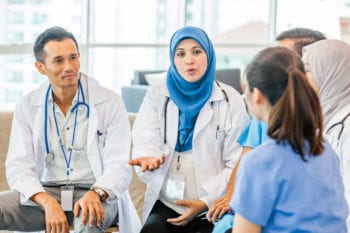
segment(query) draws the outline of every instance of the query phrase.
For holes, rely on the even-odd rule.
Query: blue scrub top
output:
[[[288,143],[283,143],[277,144],[275,140],[270,139],[262,145],[249,152],[243,157],[238,170],[233,198],[230,204],[230,208],[250,221],[261,226],[263,233],[272,232],[276,233],[307,232],[327,233],[331,232],[346,233],[346,219],[348,215],[348,207],[344,195],[344,189],[340,173],[338,160],[334,151],[328,143],[324,142],[325,150],[320,156],[306,156],[307,162],[302,161],[301,157],[292,150]]]
[[[252,118],[249,125],[247,127],[243,132],[240,137],[239,136],[238,143],[243,147],[247,147],[254,148],[258,146],[264,142],[269,138],[267,134],[268,127],[267,123],[262,121],[258,121],[256,118]]]

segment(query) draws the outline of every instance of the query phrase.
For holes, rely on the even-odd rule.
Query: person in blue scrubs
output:
[[[335,153],[330,144],[323,139],[322,110],[316,93],[308,83],[302,61],[295,53],[288,49],[280,47],[273,47],[262,50],[258,53],[248,67],[247,72],[247,87],[245,91],[245,97],[249,112],[259,120],[268,122],[268,136],[271,138],[262,145],[247,153],[242,159],[237,174],[234,194],[229,206],[235,213],[233,233],[303,232],[328,232],[347,233],[346,220],[349,211],[344,195],[344,189],[339,168],[339,162]]]
[[[239,160],[232,172],[226,194],[215,201],[209,210],[207,216],[209,220],[215,223],[213,233],[231,232],[231,229],[233,225],[234,214],[229,212],[229,202],[232,196],[234,189],[234,182],[239,163]],[[277,45],[288,48],[297,53],[301,58],[302,54],[302,48],[317,41],[326,39],[326,36],[321,32],[307,28],[296,27],[282,32],[276,37]],[[260,145],[268,139],[267,132],[267,123],[256,119],[255,117],[252,117],[251,122],[239,138],[238,143],[243,147],[242,156],[250,150]],[[244,90],[244,82],[242,82],[242,90]]]

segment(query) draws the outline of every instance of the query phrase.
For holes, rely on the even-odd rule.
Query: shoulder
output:
[[[164,83],[161,84],[149,87],[146,93],[144,100],[144,102],[148,103],[148,105],[150,101],[151,103],[159,106],[167,97],[170,97],[170,95],[166,84]]]
[[[118,94],[113,90],[103,86],[94,78],[88,76],[84,74],[82,74],[81,78],[83,85],[86,85],[87,87],[89,99],[90,104],[95,105],[102,103],[111,103],[120,102],[122,101],[120,95]]]
[[[350,104],[349,104],[343,108],[336,114],[334,116],[326,127],[325,130],[325,136],[332,146],[336,149],[338,153],[342,153],[339,151],[341,147],[342,149],[341,150],[349,148],[348,146],[348,142],[350,139]]]
[[[275,139],[268,139],[267,141],[254,149],[250,151],[244,156],[242,160],[245,163],[249,164],[249,166],[258,167],[264,164],[269,168],[273,169],[277,169],[280,167],[285,165],[288,160],[297,158],[294,151],[290,148],[289,144],[281,142],[282,143],[277,143]]]
[[[24,95],[18,102],[16,108],[17,110],[21,109],[21,111],[26,110],[24,109],[31,111],[39,109],[43,107],[45,103],[46,98],[46,94],[48,90],[49,86],[49,83],[50,82],[46,81],[43,83],[37,88]]]
[[[241,94],[235,89],[231,86],[226,84],[219,81],[215,82],[214,83],[214,87],[213,89],[217,92],[222,92],[222,91],[226,92],[228,98],[242,98]]]
[[[164,96],[169,96],[169,93],[166,83],[161,83],[163,84],[160,84],[152,86],[149,87],[147,92],[152,95],[157,96],[159,95]]]
[[[333,130],[333,128],[338,128],[334,126],[342,123],[345,125],[350,125],[350,103],[341,108],[330,120],[325,129],[327,131],[325,132]]]

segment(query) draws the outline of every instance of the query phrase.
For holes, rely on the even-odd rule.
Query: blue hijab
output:
[[[215,78],[216,65],[215,52],[211,41],[205,31],[199,28],[187,26],[189,27],[184,27],[176,31],[173,35],[170,42],[170,58],[171,64],[168,70],[166,83],[168,88],[171,100],[175,103],[179,110],[178,142],[175,149],[180,152],[192,149],[192,141],[195,122],[199,112],[208,100],[210,98]],[[193,39],[203,48],[207,56],[208,62],[207,70],[201,78],[194,82],[189,82],[182,78],[182,77],[178,72],[174,63],[174,58],[177,45],[184,39]]]

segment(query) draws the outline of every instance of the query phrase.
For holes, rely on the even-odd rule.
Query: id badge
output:
[[[65,185],[67,186],[61,186],[61,206],[64,211],[72,211],[73,209],[73,198],[74,186],[70,185]]]
[[[173,202],[176,200],[182,200],[184,196],[185,186],[185,178],[184,174],[171,172],[169,174],[165,192],[166,194],[167,199],[172,202]]]

